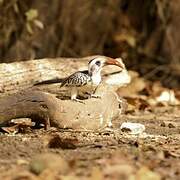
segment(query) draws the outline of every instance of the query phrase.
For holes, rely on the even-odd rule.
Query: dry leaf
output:
[[[117,34],[119,35],[114,36],[114,40],[117,42],[123,42],[123,41],[128,43],[131,47],[135,47],[136,45],[136,38],[132,35],[130,33],[126,34],[128,33],[120,33],[122,34]]]
[[[38,10],[36,9],[32,9],[28,10],[25,14],[27,19],[27,21],[32,21],[38,17]]]
[[[156,101],[162,103],[167,103],[169,105],[179,105],[180,103],[177,99],[176,100],[175,94],[173,90],[163,90],[165,91],[161,92],[160,96],[156,97]]]
[[[30,23],[28,21],[26,24],[26,28],[29,34],[33,34],[33,30]]]
[[[44,24],[39,20],[36,19],[33,21],[36,26],[40,29],[44,29]]]
[[[13,125],[15,126],[7,127],[1,127],[2,130],[9,134],[15,134],[19,132],[19,128],[18,125]]]
[[[19,8],[17,3],[14,3],[13,7],[15,12],[18,14],[19,12]]]

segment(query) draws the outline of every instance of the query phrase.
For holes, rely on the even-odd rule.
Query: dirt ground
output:
[[[106,130],[97,132],[79,132],[71,130],[59,130],[55,128],[45,131],[43,128],[39,129],[26,129],[25,132],[15,134],[15,135],[0,133],[0,179],[67,179],[130,179],[180,179],[180,108],[176,106],[177,107],[164,107],[156,109],[155,112],[140,112],[123,115],[113,122],[113,127],[110,131]],[[144,134],[139,135],[132,135],[121,132],[119,127],[121,123],[126,121],[131,122],[138,122],[145,125],[146,129]],[[46,164],[57,163],[53,168],[46,168],[38,173],[38,176],[32,169],[32,161],[37,161],[32,159],[38,154],[42,154],[44,153],[51,153],[47,158]],[[50,157],[54,155],[63,158],[56,162]]]

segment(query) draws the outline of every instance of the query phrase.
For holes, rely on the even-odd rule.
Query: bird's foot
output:
[[[85,104],[82,100],[78,99],[72,99],[73,101]]]
[[[101,96],[99,95],[91,94],[90,97],[93,98],[100,98],[101,100]]]

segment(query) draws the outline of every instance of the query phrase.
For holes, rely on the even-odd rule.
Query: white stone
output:
[[[120,128],[122,132],[126,132],[132,134],[142,134],[143,132],[144,130],[145,132],[145,126],[142,124],[138,123],[124,122],[120,127]]]

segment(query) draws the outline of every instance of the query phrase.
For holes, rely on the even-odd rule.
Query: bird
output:
[[[97,97],[99,96],[95,95],[94,96],[95,91],[102,80],[101,73],[102,68],[108,65],[113,65],[118,66],[122,69],[124,69],[125,68],[123,63],[122,62],[112,58],[104,56],[100,56],[91,59],[88,64],[88,69],[83,71],[78,71],[65,78],[61,79],[55,79],[44,81],[36,84],[34,85],[46,84],[61,83],[60,88],[65,87],[69,88],[71,93],[71,100],[75,101],[82,102],[81,100],[77,99],[77,96],[81,93],[86,93],[90,95],[90,97],[98,98]]]

